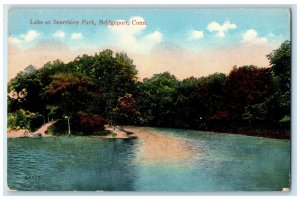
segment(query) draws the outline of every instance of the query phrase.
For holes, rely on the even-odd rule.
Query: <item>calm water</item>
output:
[[[140,162],[139,158],[143,152],[143,142],[139,139],[106,139],[86,137],[57,137],[37,139],[27,138],[8,139],[8,184],[11,189],[37,191],[43,190],[70,191],[76,190],[93,191],[97,190],[106,191],[233,191],[281,191],[283,187],[289,187],[290,161],[290,141],[246,136],[242,135],[220,134],[203,132],[171,129],[142,128],[163,135],[177,137],[192,144],[193,154],[192,158],[183,162]]]

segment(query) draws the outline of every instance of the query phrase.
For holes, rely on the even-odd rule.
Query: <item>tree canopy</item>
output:
[[[262,68],[250,65],[238,67],[234,66],[229,74],[216,73],[205,77],[191,77],[180,81],[173,75],[168,72],[156,74],[142,81],[138,81],[138,73],[132,60],[124,52],[116,53],[110,50],[105,50],[92,56],[86,55],[79,56],[69,63],[65,63],[59,60],[46,63],[42,68],[38,69],[30,65],[8,83],[8,112],[10,117],[9,126],[14,127],[34,129],[39,123],[29,124],[37,118],[41,118],[40,122],[44,122],[50,118],[62,118],[67,115],[74,122],[81,125],[90,131],[99,127],[103,128],[103,123],[108,123],[112,125],[135,125],[182,128],[234,132],[243,129],[252,129],[267,130],[272,129],[289,131],[291,104],[291,43],[287,41],[267,56],[270,62],[270,68]]]

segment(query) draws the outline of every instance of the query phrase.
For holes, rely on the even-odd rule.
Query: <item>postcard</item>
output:
[[[89,8],[32,8],[11,6],[8,11],[7,51],[8,55],[7,106],[7,186],[10,191],[89,191],[174,192],[275,191],[290,191],[291,181],[291,9],[282,7],[270,8],[200,8],[103,8],[99,7]]]

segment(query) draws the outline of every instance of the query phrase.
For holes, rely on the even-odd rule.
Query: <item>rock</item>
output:
[[[41,133],[37,133],[37,134],[31,136],[31,138],[42,138],[42,134]]]
[[[288,188],[284,188],[283,187],[282,192],[290,192],[290,189]]]

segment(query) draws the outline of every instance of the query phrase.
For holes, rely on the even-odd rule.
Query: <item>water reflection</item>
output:
[[[129,191],[133,190],[133,186],[135,166],[131,164],[135,155],[133,151],[135,140],[107,140],[99,138],[93,139],[84,137],[66,138],[61,137],[59,138],[27,139],[26,138],[14,139],[8,139],[8,184],[11,189],[20,190],[65,190],[69,191],[76,190],[93,191],[97,190],[116,191]]]
[[[186,130],[131,127],[133,131],[139,134],[139,138],[126,140],[122,139],[111,139],[80,137],[69,138],[59,137],[36,139],[24,138],[8,139],[8,184],[11,189],[36,191],[45,190],[70,191],[74,190],[91,191],[99,190],[104,191],[188,191],[192,192],[207,191],[281,191],[283,187],[289,187],[290,163],[290,141],[265,138],[251,137],[240,135],[220,134]]]
[[[170,164],[174,165],[189,161],[196,155],[196,153],[200,154],[204,154],[204,151],[195,148],[195,144],[190,141],[185,139],[181,137],[176,137],[168,135],[164,135],[158,134],[154,131],[146,128],[132,127],[126,127],[126,129],[130,131],[135,133],[139,140],[140,145],[135,146],[138,148],[134,151],[138,152],[137,162],[141,162],[163,164]]]

